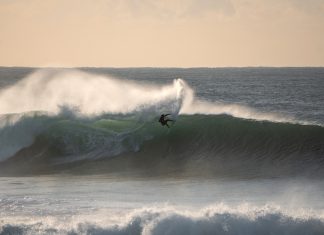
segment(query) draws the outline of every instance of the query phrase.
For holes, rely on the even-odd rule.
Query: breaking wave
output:
[[[28,112],[40,111],[55,114],[61,113],[65,109],[74,111],[74,115],[85,116],[95,116],[105,114],[128,114],[136,111],[147,114],[159,114],[166,111],[170,112],[174,115],[181,114],[221,114],[225,113],[237,117],[258,120],[266,120],[278,122],[288,122],[295,121],[291,118],[278,114],[259,112],[251,108],[235,104],[212,103],[196,99],[193,89],[188,86],[184,80],[176,78],[172,84],[159,86],[150,84],[123,79],[118,79],[111,77],[90,74],[78,71],[74,71],[61,69],[42,69],[32,74],[11,87],[0,90],[0,114],[4,114],[16,113],[20,114]],[[3,120],[0,124],[3,127]]]
[[[234,175],[244,175],[251,178],[261,174],[269,177],[296,174],[318,175],[323,173],[324,149],[324,127],[299,123],[290,118],[276,114],[262,113],[247,107],[206,102],[196,99],[193,91],[182,79],[176,79],[171,85],[155,86],[107,77],[93,75],[76,71],[54,70],[40,70],[11,87],[0,91],[0,164],[1,174],[48,173],[75,168],[79,170],[91,172],[135,172],[178,174]],[[170,129],[163,128],[156,122],[161,113],[170,113],[175,122]],[[152,169],[148,172],[148,165]]]
[[[286,214],[279,210],[274,210],[268,207],[255,209],[243,210],[235,210],[221,209],[222,206],[217,206],[194,211],[184,210],[181,211],[168,208],[151,208],[141,209],[125,215],[117,215],[113,216],[113,221],[102,212],[98,215],[101,219],[93,215],[93,217],[80,215],[69,218],[65,218],[64,221],[54,217],[48,216],[46,220],[34,218],[29,222],[16,220],[15,222],[9,223],[0,222],[0,234],[135,234],[155,235],[164,234],[225,234],[229,235],[244,234],[285,234],[289,235],[308,234],[318,235],[323,234],[324,228],[324,224],[321,218],[314,216],[310,216],[306,214],[302,216]]]

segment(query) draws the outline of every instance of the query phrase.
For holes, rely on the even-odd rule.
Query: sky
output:
[[[85,66],[104,67],[218,67],[267,66],[324,66],[324,0],[0,0],[0,66],[75,67]]]

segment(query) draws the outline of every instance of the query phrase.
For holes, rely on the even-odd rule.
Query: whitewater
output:
[[[56,68],[0,68],[0,234],[324,234],[324,186],[322,179],[324,172],[324,68],[231,68],[161,69],[145,68],[133,69],[87,68],[72,69]],[[161,113],[169,113],[175,121],[170,128],[163,127],[157,122]]]

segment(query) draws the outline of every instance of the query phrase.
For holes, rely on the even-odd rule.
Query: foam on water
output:
[[[148,207],[127,212],[121,212],[113,214],[104,210],[100,210],[87,215],[82,214],[71,216],[67,215],[58,217],[54,216],[38,217],[39,216],[31,217],[15,216],[3,218],[0,224],[0,234],[110,234],[138,234],[149,235],[172,234],[226,234],[230,235],[243,234],[298,234],[323,234],[324,228],[323,216],[313,214],[309,212],[299,212],[295,211],[291,214],[282,210],[277,206],[272,206],[266,205],[262,207],[257,207],[247,204],[243,204],[235,208],[227,206],[223,204],[216,204],[200,210],[181,209],[177,209],[171,206],[166,206]]]

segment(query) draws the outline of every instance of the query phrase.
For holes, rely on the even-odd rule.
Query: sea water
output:
[[[140,68],[136,69],[84,68],[72,69],[0,68],[0,234],[324,234],[324,184],[322,180],[324,173],[324,68],[200,68],[180,69]],[[157,121],[161,113],[170,113],[175,122],[170,129],[160,126]]]

